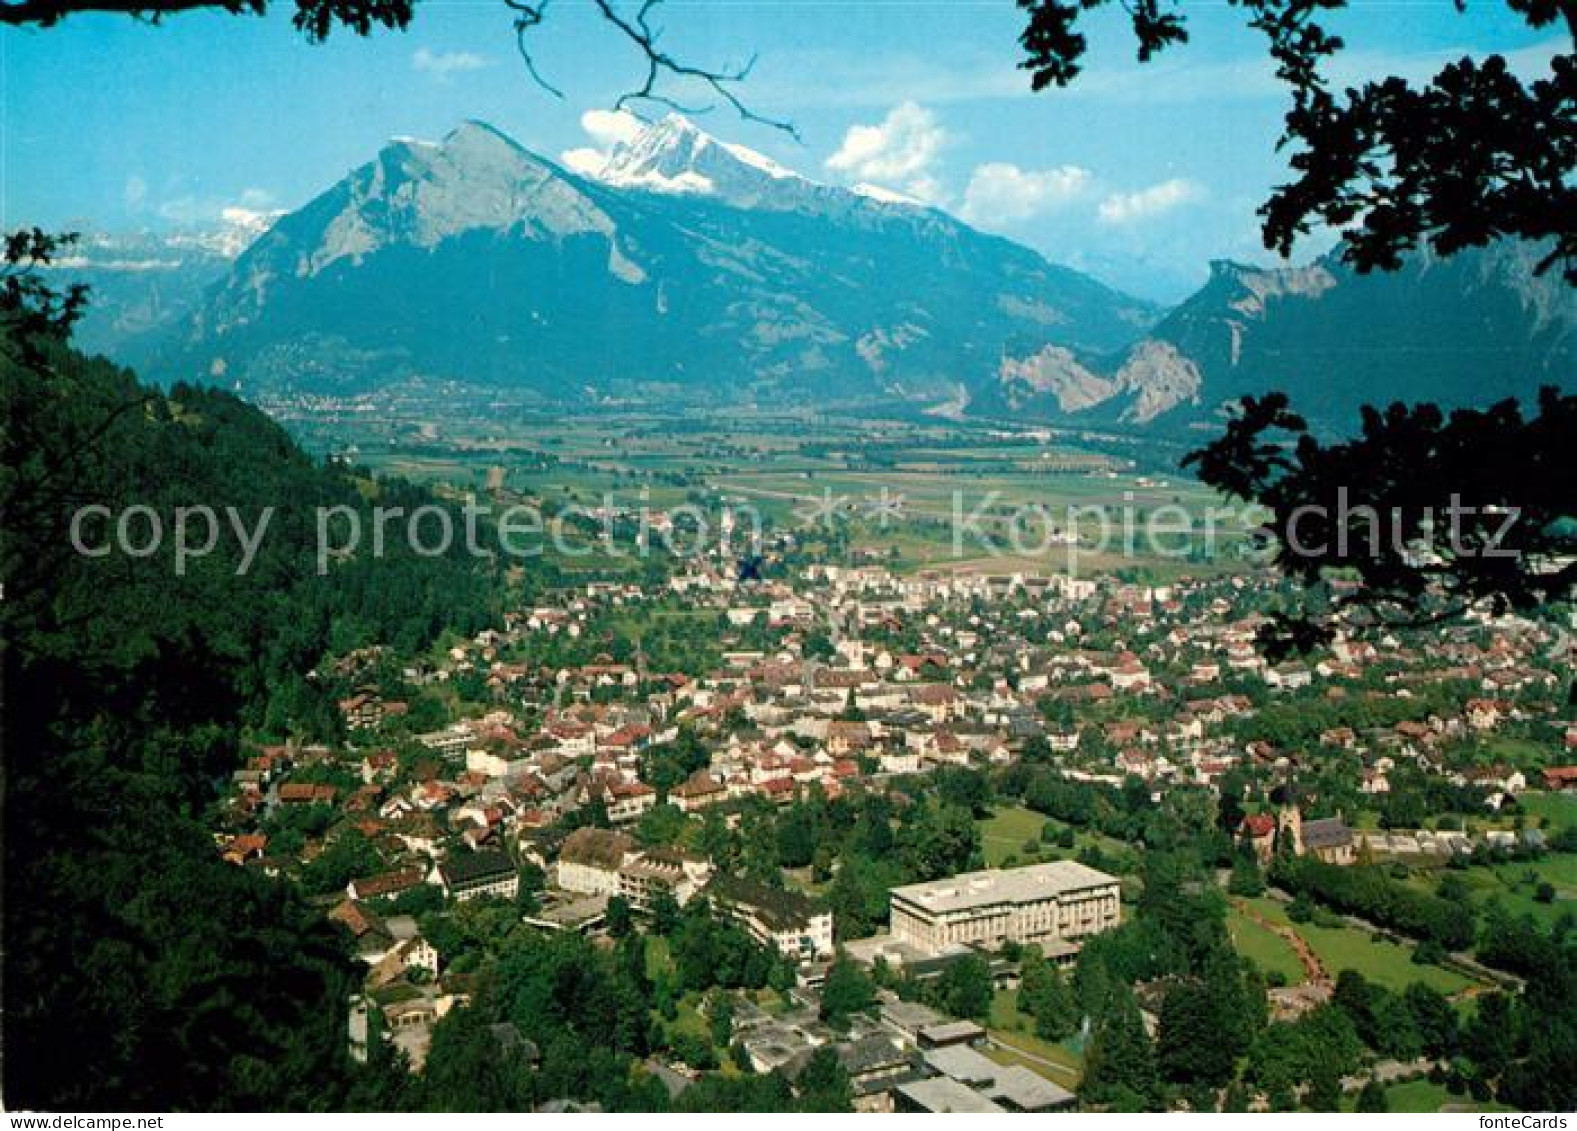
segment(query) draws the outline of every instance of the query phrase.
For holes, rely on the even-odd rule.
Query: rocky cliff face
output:
[[[1044,351],[1003,361],[998,382],[1020,410],[1060,413],[1102,422],[1182,429],[1212,419],[1243,395],[1283,390],[1316,427],[1350,432],[1362,404],[1428,400],[1450,406],[1488,403],[1508,397],[1531,398],[1542,383],[1571,387],[1577,382],[1577,294],[1554,276],[1536,276],[1537,248],[1505,243],[1445,259],[1417,255],[1396,272],[1358,275],[1332,254],[1301,268],[1268,269],[1217,261],[1206,286],[1167,315],[1144,339],[1111,356],[1052,357]]]

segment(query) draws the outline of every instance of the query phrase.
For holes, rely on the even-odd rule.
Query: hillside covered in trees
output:
[[[70,1108],[337,1108],[359,1105],[343,1030],[353,968],[333,927],[288,884],[225,865],[199,819],[215,788],[236,767],[241,736],[271,720],[308,731],[338,724],[332,706],[306,674],[327,650],[386,640],[421,648],[444,626],[474,631],[491,617],[495,581],[467,556],[419,558],[400,543],[381,561],[351,556],[320,577],[314,568],[313,507],[433,502],[423,491],[314,463],[265,415],[224,393],[181,386],[159,392],[107,363],[72,352],[21,318],[8,318],[0,356],[0,394],[5,421],[5,600],[1,609],[5,691],[5,1087],[8,1106]],[[263,507],[278,508],[245,576],[237,576],[244,551],[233,537],[178,576],[169,555],[85,557],[70,549],[70,515],[87,504],[148,506],[168,524],[175,506],[233,507],[254,530]]]

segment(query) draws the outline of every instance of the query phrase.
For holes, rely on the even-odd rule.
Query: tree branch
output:
[[[659,45],[662,29],[653,25],[650,18],[662,0],[642,0],[632,16],[621,9],[614,0],[591,0],[602,19],[640,52],[645,60],[645,73],[641,85],[618,96],[613,107],[642,116],[631,105],[643,102],[694,115],[711,111],[712,105],[690,106],[660,89],[665,79],[700,84],[729,105],[741,119],[782,131],[798,140],[800,134],[791,122],[762,115],[751,109],[732,89],[749,78],[757,59],[753,57],[739,68],[713,69],[684,63]],[[503,0],[513,13],[517,48],[534,81],[553,96],[563,98],[562,91],[542,76],[528,42],[529,35],[544,22],[551,0]]]
[[[1460,59],[1424,81],[1395,76],[1337,91],[1327,66],[1346,45],[1324,24],[1350,0],[1229,0],[1263,38],[1277,77],[1292,95],[1277,149],[1287,152],[1294,179],[1278,187],[1259,211],[1265,245],[1284,256],[1319,224],[1343,234],[1342,257],[1360,271],[1395,269],[1403,256],[1426,243],[1442,256],[1508,236],[1551,244],[1538,266],[1539,274],[1560,266],[1567,282],[1577,286],[1577,193],[1570,174],[1577,160],[1577,53],[1568,47],[1556,53],[1545,76],[1524,81],[1500,55]],[[1081,27],[1093,10],[1115,4],[1113,0],[1017,0],[1029,16],[1020,40],[1033,91],[1070,84],[1081,71],[1088,44]],[[1140,62],[1188,36],[1180,11],[1164,10],[1157,0],[1117,0],[1138,40]],[[1577,3],[1572,0],[1502,0],[1533,29],[1563,25],[1577,45]]]
[[[0,25],[51,27],[70,14],[103,13],[128,15],[155,23],[164,15],[200,9],[221,9],[232,14],[250,11],[261,14],[263,7],[262,0],[160,0],[156,3],[149,3],[145,0],[3,0],[0,4]]]
[[[543,22],[550,0],[540,0],[536,3],[529,3],[524,0],[505,0],[506,6],[516,13],[514,23],[517,50],[532,79],[543,89],[557,98],[563,99],[564,95],[560,89],[547,81],[540,72],[526,42],[528,34]]]
[[[0,25],[50,27],[71,15],[90,13],[118,14],[155,24],[168,15],[201,10],[219,11],[234,15],[265,15],[270,0],[0,0]],[[336,24],[365,36],[376,26],[402,29],[408,25],[416,0],[295,0],[296,11],[292,19],[294,27],[312,41],[323,41]]]

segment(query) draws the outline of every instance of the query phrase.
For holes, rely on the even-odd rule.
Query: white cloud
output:
[[[638,118],[626,111],[611,111],[596,109],[583,113],[580,119],[581,126],[589,136],[600,148],[607,149],[619,143],[629,143],[643,131],[644,125]]]
[[[1174,178],[1135,192],[1113,194],[1102,200],[1098,208],[1098,218],[1102,224],[1123,225],[1143,222],[1186,204],[1199,200],[1204,195],[1202,187],[1186,179]]]
[[[225,224],[237,227],[250,228],[265,226],[282,214],[282,209],[255,209],[238,206],[228,206],[221,209],[219,218]]]
[[[425,47],[416,49],[412,57],[412,66],[415,70],[432,75],[439,82],[447,81],[457,74],[479,70],[491,64],[489,60],[475,53],[462,51],[450,52],[435,52]]]
[[[234,224],[245,224],[256,218],[272,219],[280,213],[276,197],[268,190],[256,187],[247,187],[234,198],[222,198],[211,196],[185,195],[164,201],[157,208],[158,216],[170,222],[185,227],[202,227],[217,223]]]
[[[960,216],[968,222],[991,224],[1012,223],[1057,210],[1083,197],[1091,189],[1093,177],[1089,170],[1071,164],[1044,170],[1025,170],[1011,163],[991,162],[975,168],[965,192]]]
[[[599,110],[587,111],[581,115],[580,124],[593,144],[586,147],[577,147],[560,152],[560,163],[570,170],[583,176],[596,177],[601,174],[614,147],[634,140],[646,128],[640,119],[625,111]]]
[[[943,194],[935,175],[940,155],[950,138],[931,111],[913,102],[905,102],[891,109],[879,125],[854,125],[847,132],[839,149],[825,161],[825,167],[850,179],[899,190],[921,200],[938,201]]]
[[[579,147],[561,152],[559,160],[562,165],[574,173],[589,177],[597,177],[605,167],[608,157],[607,152],[587,147]]]

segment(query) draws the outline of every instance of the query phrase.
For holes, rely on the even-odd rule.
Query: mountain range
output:
[[[1082,357],[1055,344],[1002,362],[996,384],[977,407],[1035,416],[1070,416],[1116,426],[1213,426],[1223,407],[1245,394],[1280,389],[1315,423],[1348,432],[1363,404],[1430,401],[1452,407],[1486,404],[1509,397],[1530,398],[1542,384],[1577,385],[1577,294],[1555,274],[1537,275],[1538,248],[1509,241],[1443,258],[1415,254],[1394,272],[1357,273],[1334,251],[1304,267],[1261,268],[1220,261],[1212,264],[1210,281],[1133,345],[1101,358]]]
[[[51,264],[50,270],[91,286],[91,300],[74,332],[77,345],[87,353],[108,353],[122,358],[196,310],[207,288],[222,279],[231,262],[264,228],[226,224],[212,230],[167,232],[83,233],[66,253]]]
[[[714,402],[734,397],[939,400],[957,397],[961,374],[992,372],[1004,351],[1032,349],[1049,336],[1091,352],[1118,349],[1155,322],[1161,312],[1007,240],[979,232],[937,211],[809,182],[744,149],[723,144],[673,116],[612,153],[600,180],[573,174],[480,123],[465,123],[437,144],[400,139],[301,209],[283,217],[245,252],[195,311],[158,345],[157,373],[238,380],[243,387],[353,390],[411,375],[520,386],[553,398],[637,397]]]
[[[525,390],[547,401],[589,405],[612,399],[669,405],[750,400],[896,404],[919,410],[1123,428],[1185,429],[1210,423],[1240,394],[1282,388],[1311,419],[1345,427],[1364,401],[1426,398],[1457,405],[1531,393],[1540,383],[1572,384],[1577,297],[1555,277],[1535,276],[1536,249],[1507,243],[1441,260],[1417,254],[1397,272],[1358,276],[1334,252],[1307,266],[1269,269],[1217,262],[1205,287],[1170,312],[1118,291],[1017,244],[881,188],[821,185],[673,114],[612,149],[598,170],[569,171],[480,122],[466,122],[438,143],[399,138],[302,208],[282,216],[233,258],[206,256],[187,275],[204,288],[181,293],[168,272],[157,304],[117,300],[122,325],[104,331],[109,351],[160,379],[205,378],[253,391],[358,392],[416,375]]]

